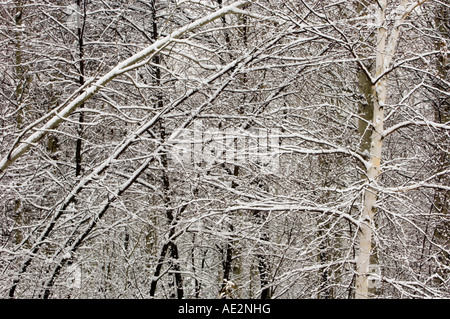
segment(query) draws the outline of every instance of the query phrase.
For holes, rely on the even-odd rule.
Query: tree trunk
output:
[[[84,52],[84,41],[83,39],[85,23],[86,13],[86,4],[84,0],[76,0],[77,2],[76,14],[77,18],[77,27],[79,58],[79,83],[81,88],[85,83],[85,75]],[[83,128],[84,116],[83,112],[84,104],[83,102],[79,107],[80,112],[78,121],[79,121],[77,132],[78,132],[78,138],[76,142],[76,151],[75,155],[76,167],[76,176],[80,176],[82,168],[81,169],[82,153],[82,142]],[[83,10],[83,18],[81,22],[81,10]]]
[[[376,211],[377,191],[371,185],[377,184],[381,172],[380,167],[383,142],[382,139],[384,114],[383,113],[383,106],[385,105],[386,93],[386,77],[382,76],[372,87],[373,116],[372,121],[372,130],[370,138],[369,165],[366,172],[369,185],[364,192],[363,197],[363,203],[361,219],[361,223],[359,231],[359,252],[356,267],[356,287],[355,298],[369,298],[368,279],[370,267],[370,262],[373,251],[372,242],[374,223],[374,216]],[[377,32],[376,63],[375,80],[385,72],[386,39],[385,16],[386,0],[383,0],[378,2],[380,6],[377,11],[377,17],[379,25]]]
[[[359,252],[356,267],[356,298],[370,298],[368,285],[370,266],[370,261],[373,256],[372,238],[375,227],[374,219],[378,192],[372,185],[376,186],[379,182],[378,179],[381,173],[381,158],[383,146],[384,114],[384,107],[386,102],[387,82],[387,74],[396,51],[402,25],[409,14],[418,6],[428,0],[420,0],[408,6],[408,0],[402,0],[400,4],[395,10],[394,23],[388,34],[386,16],[387,0],[381,0],[377,2],[376,16],[377,30],[376,62],[375,75],[371,78],[372,88],[373,115],[372,122],[372,130],[370,140],[369,162],[366,171],[368,185],[363,195],[363,203],[359,233]]]

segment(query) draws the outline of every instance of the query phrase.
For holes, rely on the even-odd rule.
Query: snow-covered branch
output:
[[[135,54],[131,57],[117,64],[115,67],[92,84],[87,85],[83,92],[66,105],[59,109],[55,115],[51,116],[47,123],[40,128],[36,129],[36,132],[32,134],[24,140],[6,156],[0,162],[0,172],[4,172],[7,168],[10,165],[46,135],[47,131],[55,128],[66,118],[81,105],[89,99],[102,88],[118,76],[124,73],[132,70],[139,66],[146,64],[149,58],[170,44],[173,39],[177,39],[189,32],[231,13],[235,13],[235,9],[249,4],[252,1],[241,1],[222,8],[215,12],[210,14],[176,30],[167,36],[155,42],[143,50]],[[238,14],[243,14],[240,10]]]

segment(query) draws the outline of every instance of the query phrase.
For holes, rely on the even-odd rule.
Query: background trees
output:
[[[114,1],[78,0],[57,2],[16,0],[1,4],[2,66],[1,200],[2,206],[1,294],[6,297],[79,298],[339,298],[368,297],[399,298],[448,297],[449,246],[448,183],[448,3],[439,1],[353,1],[324,3],[317,1],[198,1]]]

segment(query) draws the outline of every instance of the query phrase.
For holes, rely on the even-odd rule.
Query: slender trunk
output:
[[[17,110],[17,128],[21,130],[23,123],[24,109],[23,111],[24,89],[26,84],[24,67],[23,64],[23,10],[23,0],[16,0],[15,17],[15,69],[15,73],[17,80],[16,89],[15,96],[16,94]]]
[[[232,239],[227,239],[225,251],[225,258],[222,263],[223,267],[223,278],[219,295],[221,299],[225,299],[230,292],[229,290],[230,288],[228,284],[230,280],[232,270],[233,254],[233,243]],[[233,171],[233,176],[237,177],[239,174],[239,166],[235,165]],[[234,233],[234,226],[230,221],[229,227],[228,225],[230,234]],[[237,187],[237,185],[233,179],[231,186],[233,189]]]
[[[445,44],[445,40],[449,40],[449,32],[448,23],[444,23],[450,19],[450,8],[442,8],[437,12],[434,20],[438,31],[442,39],[437,43],[437,47],[441,52],[437,60],[436,67],[440,80],[434,80],[434,86],[439,89],[445,92],[449,92],[449,87],[441,79],[449,79],[450,64],[447,55]],[[448,123],[450,119],[450,98],[443,94],[435,97],[436,103],[435,121],[439,123]],[[449,216],[449,203],[450,191],[446,190],[435,190],[433,201],[433,207],[437,212],[443,216]],[[450,254],[443,249],[439,254],[438,260],[443,264],[437,272],[440,276],[434,280],[444,284],[440,278],[448,278],[450,261]],[[433,232],[433,238],[444,245],[450,237],[450,223],[439,223]],[[444,170],[450,166],[450,158],[448,152],[439,151],[437,158],[441,170]],[[448,185],[450,180],[448,176],[438,176],[438,181]],[[448,145],[448,136],[443,136],[439,141],[439,145]]]
[[[165,150],[161,156],[161,161],[163,168],[162,176],[163,192],[163,200],[166,207],[166,216],[170,228],[169,233],[169,240],[166,247],[163,247],[163,253],[160,258],[164,258],[168,250],[170,254],[169,267],[172,271],[173,281],[171,279],[170,284],[172,287],[171,296],[174,298],[182,299],[184,294],[183,287],[183,279],[180,272],[180,266],[178,261],[179,257],[178,248],[176,242],[171,238],[174,234],[176,229],[176,216],[174,216],[174,211],[170,207],[171,203],[170,192],[170,182],[168,172],[168,156]],[[156,66],[154,69],[155,73],[155,85],[159,91],[161,87],[161,70],[159,66],[161,63],[161,59],[159,54],[154,56],[153,61]],[[156,1],[152,1],[152,38],[155,42],[158,37],[158,32],[156,8]],[[161,142],[163,144],[166,138],[166,132],[163,121],[161,118],[159,128],[160,132]],[[163,98],[161,92],[157,92],[157,105],[158,109],[163,109],[164,105]],[[151,295],[153,297],[156,290],[156,283],[152,282]],[[158,264],[160,272],[163,259]]]
[[[169,281],[172,287],[171,296],[174,298],[183,299],[183,281],[180,273],[180,269],[178,261],[179,257],[177,244],[175,243],[175,239],[172,238],[175,233],[177,224],[176,220],[177,216],[175,216],[174,211],[171,207],[170,188],[170,182],[168,174],[168,163],[167,154],[165,151],[161,156],[161,161],[163,168],[162,176],[163,186],[163,200],[166,207],[166,217],[170,228],[168,246],[170,254],[169,267],[172,271],[173,281]],[[163,120],[160,121],[161,142],[165,143],[165,130]],[[162,108],[162,101],[161,96],[159,101]]]
[[[321,272],[320,277],[320,290],[318,296],[318,298],[325,299],[331,299],[331,289],[329,288],[330,282],[329,284],[328,267],[324,266],[327,264],[328,260],[327,251],[326,253],[327,248],[323,239],[319,247],[320,251],[318,258],[319,258],[320,264],[322,267],[320,271]],[[324,230],[319,230],[318,233],[318,237],[321,238],[324,236],[323,231]]]
[[[364,299],[369,297],[369,285],[368,285],[370,265],[370,261],[373,251],[372,246],[372,242],[374,223],[374,216],[376,211],[377,191],[371,185],[376,184],[381,172],[380,167],[383,142],[382,138],[384,114],[383,113],[383,106],[385,105],[386,93],[386,77],[384,76],[375,83],[372,87],[373,116],[372,121],[372,130],[370,138],[369,166],[366,172],[369,185],[363,195],[363,203],[361,219],[361,223],[359,231],[359,252],[356,267],[356,286],[355,297]],[[385,18],[386,0],[380,0],[377,16],[379,27],[377,33],[377,45],[375,78],[381,76],[385,70],[386,40],[386,28],[384,24]]]
[[[83,20],[81,17],[81,9],[84,13],[86,12],[86,4],[84,0],[76,0],[76,14],[78,43],[79,65],[79,77],[78,82],[81,88],[85,83],[84,51],[83,37],[85,21],[85,14],[83,16]],[[84,117],[82,109],[84,106],[84,102],[80,106],[79,122],[77,130],[78,138],[76,142],[75,159],[75,164],[76,168],[75,172],[75,176],[81,176],[81,163],[82,141],[82,137]],[[44,299],[48,299],[50,295],[51,289],[54,283],[54,278],[48,282],[43,295]],[[60,269],[65,265],[67,261],[66,261],[59,264],[56,269],[53,276],[55,278],[59,275]]]
[[[228,283],[231,279],[233,256],[233,243],[232,239],[227,239],[225,246],[225,258],[222,263],[223,267],[223,276],[219,297],[224,300],[229,293],[230,293]],[[225,45],[226,49],[230,52],[231,39],[228,31],[226,29],[222,32],[224,33]],[[239,167],[234,165],[233,172],[233,176],[239,176]],[[234,231],[234,225],[230,222],[228,226],[231,235]],[[222,24],[225,28],[227,24],[225,16],[221,18]],[[224,7],[223,6],[223,0],[216,0],[220,8]],[[226,59],[225,55],[222,55],[221,58],[223,64],[225,63]],[[236,183],[233,180],[231,186],[233,189],[237,187]],[[228,54],[231,59],[233,58],[231,53]]]
[[[229,292],[227,289],[229,288],[227,284],[230,280],[232,268],[233,254],[233,244],[231,240],[232,239],[228,239],[226,245],[225,254],[225,258],[222,263],[223,265],[223,278],[220,293],[219,295],[221,299],[225,299]],[[229,229],[230,233],[233,233],[234,229],[233,225],[230,222]]]
[[[197,274],[197,269],[195,261],[195,256],[196,236],[197,235],[193,234],[192,243],[191,256],[192,270],[194,282],[194,294],[196,299],[200,299],[201,283],[198,279]],[[203,267],[205,258],[204,257],[202,259],[201,268],[203,271]]]
[[[152,298],[155,296],[157,285],[163,264],[166,257],[167,252],[169,248],[169,242],[166,242],[163,246],[161,250],[160,256],[159,258],[154,272],[152,281],[150,287],[150,291],[149,293]]]
[[[19,131],[23,125],[23,101],[24,97],[25,75],[22,62],[22,58],[23,26],[23,5],[22,0],[18,0],[16,3],[15,14],[15,37],[15,74],[17,83],[16,84],[15,96],[17,105],[16,127]],[[22,202],[20,198],[16,198],[14,207],[15,221],[18,226],[21,226],[23,223]],[[15,233],[15,243],[18,244],[23,240],[23,233],[18,229]]]
[[[271,299],[272,295],[272,290],[269,286],[270,282],[269,274],[270,276],[270,271],[267,258],[264,253],[264,247],[260,247],[260,251],[257,255],[258,265],[258,269],[260,277],[261,292],[260,299]],[[257,223],[261,226],[262,234],[261,232],[260,239],[263,244],[264,243],[269,241],[269,236],[268,231],[264,225],[266,217],[265,211],[254,211],[254,215],[257,219]]]
[[[156,292],[157,284],[160,278],[162,268],[166,259],[167,253],[170,252],[172,260],[178,260],[178,250],[176,245],[174,245],[175,237],[175,233],[177,221],[176,217],[173,214],[168,216],[172,216],[172,218],[169,230],[167,241],[163,245],[160,254],[153,276],[150,286],[150,297],[154,297]],[[179,274],[179,267],[175,266],[174,278],[175,280],[177,292],[177,296],[180,300],[183,296],[182,279],[181,274]],[[179,214],[182,214],[187,207],[185,204],[180,210]]]
[[[171,241],[170,244],[170,258],[171,256],[170,262],[170,266],[169,266],[172,270],[172,274],[175,286],[176,293],[172,291],[172,298],[182,299],[184,295],[183,280],[183,278],[181,274],[181,268],[179,262],[179,257],[178,248],[177,244],[173,241]]]
[[[77,2],[76,14],[77,26],[78,43],[79,57],[79,83],[81,88],[85,83],[85,75],[84,52],[84,42],[83,37],[84,33],[86,5],[85,0],[76,0]],[[80,108],[78,130],[77,128],[78,138],[76,144],[76,151],[75,155],[76,167],[76,176],[80,176],[82,168],[81,166],[82,156],[82,138],[83,132],[84,112],[83,114],[84,102],[78,107]],[[81,11],[83,9],[83,20],[81,23]]]

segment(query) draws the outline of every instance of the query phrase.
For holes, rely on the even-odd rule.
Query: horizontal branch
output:
[[[383,131],[382,135],[382,139],[388,136],[398,130],[405,127],[413,125],[420,126],[424,126],[431,127],[437,129],[439,129],[450,130],[450,125],[435,122],[431,121],[405,121],[397,124]]]

